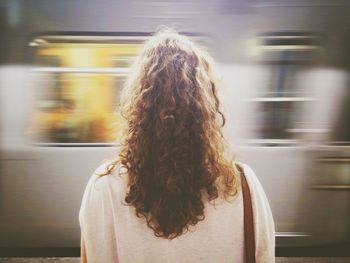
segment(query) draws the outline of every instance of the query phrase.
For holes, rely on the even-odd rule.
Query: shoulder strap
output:
[[[237,165],[237,167],[240,172],[241,176],[242,190],[244,210],[244,231],[245,253],[245,262],[248,263],[255,263],[255,239],[254,228],[253,213],[251,196],[249,188],[244,172],[243,168],[241,166]]]

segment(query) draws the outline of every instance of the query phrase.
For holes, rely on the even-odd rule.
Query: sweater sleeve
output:
[[[271,263],[275,262],[275,227],[273,218],[269,203],[265,193],[257,177],[252,169],[247,165],[243,165],[244,169],[250,190],[251,194],[253,210],[254,218],[255,235],[256,253],[255,255],[257,263]]]
[[[118,258],[116,244],[116,233],[113,221],[113,200],[111,200],[110,175],[99,177],[99,174],[104,172],[104,167],[102,164],[94,173],[90,178],[87,184],[83,197],[79,213],[79,220],[81,231],[81,237],[85,242],[86,258],[89,263],[98,262],[117,262]]]

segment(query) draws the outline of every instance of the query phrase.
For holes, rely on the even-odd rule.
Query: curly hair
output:
[[[215,199],[227,200],[237,193],[239,182],[238,172],[235,167],[233,159],[228,153],[222,130],[225,123],[217,94],[216,79],[213,73],[212,59],[206,52],[187,37],[168,29],[159,32],[148,41],[135,63],[132,72],[124,89],[120,106],[121,113],[125,120],[125,131],[118,157],[107,170],[109,174],[118,163],[125,169],[128,180],[128,188],[125,200],[126,204],[134,207],[136,215],[144,218],[156,236],[172,239],[185,233],[189,228],[205,218],[204,211],[206,201],[215,203]]]

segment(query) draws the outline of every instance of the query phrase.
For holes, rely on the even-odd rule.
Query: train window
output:
[[[302,103],[307,103],[313,99],[304,96],[305,92],[299,89],[298,80],[298,75],[314,64],[319,56],[319,45],[318,36],[294,33],[271,34],[264,35],[259,38],[260,60],[270,70],[270,81],[267,86],[267,89],[262,93],[260,97],[252,100],[257,102],[260,114],[260,123],[258,129],[259,138],[270,140],[292,140],[296,139],[295,127],[299,120],[298,111]]]
[[[299,104],[309,101],[309,98],[305,98],[302,91],[298,89],[298,85],[297,81],[299,72],[306,70],[307,66],[280,63],[276,65],[267,65],[270,69],[270,81],[268,84],[268,88],[260,99],[259,103],[259,107],[261,114],[261,122],[259,130],[260,137],[264,139],[293,139],[294,134],[289,131],[293,129],[298,117],[296,109],[301,106]]]
[[[120,128],[121,117],[115,111],[120,97],[120,93],[125,81],[130,66],[142,45],[142,41],[137,42],[124,40],[108,41],[104,43],[99,37],[98,42],[90,41],[72,41],[73,37],[60,40],[58,35],[53,42],[46,40],[35,45],[35,59],[37,67],[33,69],[37,79],[36,100],[36,107],[31,132],[39,143],[50,144],[107,144],[118,141],[118,132]]]

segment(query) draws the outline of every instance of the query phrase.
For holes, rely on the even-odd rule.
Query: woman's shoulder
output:
[[[275,242],[275,228],[274,221],[272,213],[268,199],[265,191],[257,176],[254,171],[249,165],[245,164],[240,164],[244,171],[245,176],[247,180],[252,200],[254,222],[255,228],[256,258],[263,262],[274,262],[275,260],[274,252]]]
[[[244,174],[246,178],[252,198],[253,204],[257,210],[262,210],[266,209],[270,210],[269,204],[268,197],[263,186],[260,181],[259,178],[254,171],[249,165],[245,164],[240,164],[244,171]]]
[[[249,188],[250,191],[252,196],[253,202],[263,204],[268,203],[268,199],[265,191],[264,188],[254,170],[251,166],[245,163],[238,163],[239,166],[243,168],[245,178],[246,178]]]
[[[88,183],[88,187],[93,187],[94,190],[98,190],[108,188],[114,187],[114,188],[119,186],[122,182],[122,176],[119,175],[119,170],[118,165],[114,165],[112,161],[107,161],[98,166],[93,173],[90,178]]]
[[[255,172],[251,166],[245,163],[237,163],[242,169],[244,171],[244,175],[246,178],[249,186],[252,185],[260,184],[259,180]]]
[[[111,162],[105,162],[97,167],[90,177],[84,191],[81,207],[81,211],[95,211],[100,208],[101,204],[107,205],[117,198],[123,190],[124,182],[123,184],[123,179],[119,174],[117,168],[110,170],[111,166]]]

